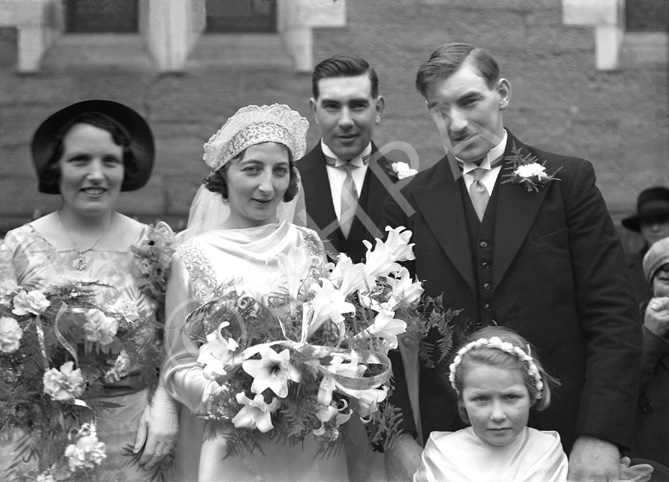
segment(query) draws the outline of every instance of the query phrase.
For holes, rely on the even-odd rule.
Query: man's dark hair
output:
[[[430,85],[436,81],[448,78],[467,62],[471,62],[475,66],[482,77],[486,80],[488,87],[492,89],[500,77],[500,68],[490,53],[483,49],[464,43],[449,43],[439,47],[432,53],[427,61],[419,68],[416,79],[416,89],[425,97]]]
[[[314,99],[318,99],[319,93],[319,89],[318,84],[321,79],[344,77],[354,77],[362,75],[368,75],[371,83],[371,94],[373,98],[378,98],[378,87],[379,83],[377,74],[367,61],[357,56],[341,54],[337,54],[322,61],[315,66],[312,78],[312,94]]]

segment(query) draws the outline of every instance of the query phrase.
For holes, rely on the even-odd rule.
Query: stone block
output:
[[[527,26],[527,45],[535,49],[539,48],[551,53],[570,52],[577,50],[592,52],[595,47],[595,40],[592,29],[576,28],[570,28],[562,26],[550,27],[552,26],[541,25],[543,26]]]
[[[38,74],[22,75],[16,75],[12,69],[8,71],[0,71],[0,104],[14,104],[18,103],[62,105],[73,95],[72,77],[51,72]]]
[[[525,13],[524,18],[525,25],[529,27],[539,27],[544,26],[557,27],[564,26],[562,19],[562,10],[560,5],[556,8],[537,8]],[[555,3],[561,3],[560,1]]]
[[[115,70],[103,68],[98,69],[88,68],[84,69],[72,69],[70,76],[72,92],[74,97],[73,101],[94,98],[104,98],[123,103],[136,110],[144,116],[150,114],[146,109],[148,87],[152,81],[152,73],[131,70]]]
[[[619,150],[622,146],[622,134],[619,128],[619,123],[615,120],[588,119],[580,120],[572,120],[568,134],[570,149],[584,154],[580,156],[592,159],[594,154],[606,148],[613,148]]]
[[[27,144],[4,145],[0,144],[0,177],[21,176],[30,176],[34,175],[34,170],[33,165]]]
[[[208,72],[197,72],[181,75],[173,75],[167,74],[154,78],[148,90],[147,97],[147,102],[151,109],[151,120],[162,122],[198,122],[204,119],[224,119],[233,114],[244,102],[240,97],[240,72],[232,70],[223,71],[219,70],[212,70]]]
[[[566,25],[617,25],[619,21],[619,16],[621,12],[620,5],[620,0],[562,0],[563,12],[563,20]]]
[[[624,119],[628,117],[644,122],[649,119],[660,119],[669,113],[669,96],[666,72],[661,70],[645,69],[605,73],[597,72],[584,78],[579,85],[579,103],[580,111],[585,115]]]
[[[2,193],[0,200],[0,210],[3,214],[12,215],[31,215],[38,207],[37,197],[38,197],[36,181],[34,177],[13,175],[11,176],[4,176],[0,177],[0,193]]]
[[[64,106],[56,106],[18,103],[6,105],[0,109],[0,145],[5,146],[27,144],[31,141],[33,133],[40,123],[49,115],[58,109]]]
[[[167,174],[178,172],[191,173],[199,173],[205,164],[202,160],[203,146],[208,139],[220,126],[216,127],[213,121],[203,123],[171,123],[159,122],[152,125],[156,143],[156,161],[154,167],[154,173]]]
[[[172,216],[178,215],[187,217],[191,204],[197,191],[201,184],[202,178],[190,175],[186,176],[170,175],[165,177],[166,208],[165,213]]]
[[[641,123],[629,123],[625,121],[621,121],[621,129],[624,134],[621,150],[621,154],[626,160],[626,165],[630,171],[639,171],[647,174],[654,173],[658,175],[656,182],[662,184],[661,179],[665,179],[664,184],[669,185],[666,181],[669,179],[669,164],[666,159],[669,151],[669,136],[667,136],[667,126],[666,121],[661,121]]]
[[[576,152],[570,150],[570,142],[564,142],[570,125],[570,116],[568,110],[561,108],[546,109],[539,105],[532,107],[519,107],[506,111],[504,119],[506,128],[525,143],[547,151],[570,155],[580,155]]]
[[[4,27],[0,27],[0,69],[7,68],[11,68],[16,66],[18,58],[17,54],[18,44],[18,33],[16,27]]]
[[[115,207],[116,210],[131,217],[146,215],[160,215],[166,211],[166,203],[164,191],[164,181],[162,176],[153,175],[148,184],[138,191],[124,192],[120,194]]]

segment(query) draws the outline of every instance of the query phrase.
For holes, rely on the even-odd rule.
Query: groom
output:
[[[558,430],[569,457],[569,480],[618,480],[620,451],[631,446],[641,353],[640,325],[621,245],[596,183],[592,165],[585,160],[549,153],[524,144],[503,126],[503,112],[510,103],[511,85],[500,73],[496,61],[484,50],[465,44],[449,44],[439,47],[419,69],[416,83],[438,128],[448,154],[430,168],[418,174],[401,192],[414,211],[408,214],[394,198],[385,205],[384,222],[392,226],[405,226],[412,231],[415,248],[414,274],[425,283],[426,294],[436,296],[443,293],[445,306],[464,310],[456,319],[456,330],[461,337],[486,325],[503,325],[520,333],[536,347],[547,370],[561,382],[549,409],[530,414],[529,425],[542,430]],[[420,460],[420,447],[414,436],[422,432],[425,440],[431,432],[460,429],[455,396],[441,373],[420,364],[414,371],[397,356],[393,361],[396,388],[392,402],[403,409],[404,432],[385,460],[390,473],[401,481],[410,478]],[[524,162],[530,166],[516,170]]]
[[[339,54],[323,60],[315,67],[312,78],[312,96],[310,103],[312,112],[321,132],[321,141],[296,164],[300,172],[303,186],[308,217],[308,226],[317,231],[324,241],[326,250],[335,255],[340,252],[345,253],[356,263],[361,262],[367,252],[362,240],[373,242],[375,238],[382,238],[384,233],[380,225],[384,202],[392,185],[399,180],[390,162],[379,150],[372,140],[375,126],[380,122],[386,101],[379,92],[377,74],[368,62],[357,56]]]

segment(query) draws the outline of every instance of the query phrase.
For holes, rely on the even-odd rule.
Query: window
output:
[[[631,32],[648,32],[669,31],[669,2],[666,0],[627,0],[625,3],[625,23],[626,31]]]
[[[206,0],[206,32],[219,34],[224,33],[276,33],[276,0]]]
[[[84,34],[89,33],[138,33],[138,0],[66,0],[65,7],[65,30],[67,34],[76,33]]]

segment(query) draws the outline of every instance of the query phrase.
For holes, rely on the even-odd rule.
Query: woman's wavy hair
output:
[[[246,150],[245,149],[222,167],[211,173],[202,181],[204,185],[210,192],[221,194],[224,201],[228,201],[228,190],[226,176],[226,172],[229,165],[233,162],[239,162],[243,160]],[[286,150],[288,154],[290,179],[288,188],[284,194],[283,201],[288,202],[292,201],[298,193],[299,189],[299,176],[292,154],[289,149],[281,144]]]
[[[64,152],[64,139],[75,124],[87,124],[109,132],[115,144],[122,147],[123,151],[124,178],[121,188],[122,191],[126,184],[130,183],[139,172],[139,165],[132,151],[130,139],[123,129],[112,119],[102,114],[96,113],[84,113],[73,118],[62,127],[55,136],[55,148],[44,172],[42,182],[49,186],[57,186],[60,180],[61,173],[59,162]]]
[[[464,355],[456,370],[455,377],[455,384],[458,394],[458,413],[464,422],[469,423],[462,397],[464,386],[464,378],[468,370],[477,365],[484,365],[497,368],[521,371],[524,375],[525,385],[529,393],[532,407],[539,411],[546,409],[550,405],[551,397],[551,388],[559,387],[559,381],[547,373],[543,367],[538,357],[537,350],[519,334],[509,328],[497,326],[489,326],[476,331],[469,336],[462,346],[482,338],[489,339],[496,336],[503,342],[507,342],[520,349],[532,357],[542,379],[543,387],[540,393],[537,391],[535,378],[529,374],[527,365],[516,356],[496,348],[489,347],[473,348]]]

